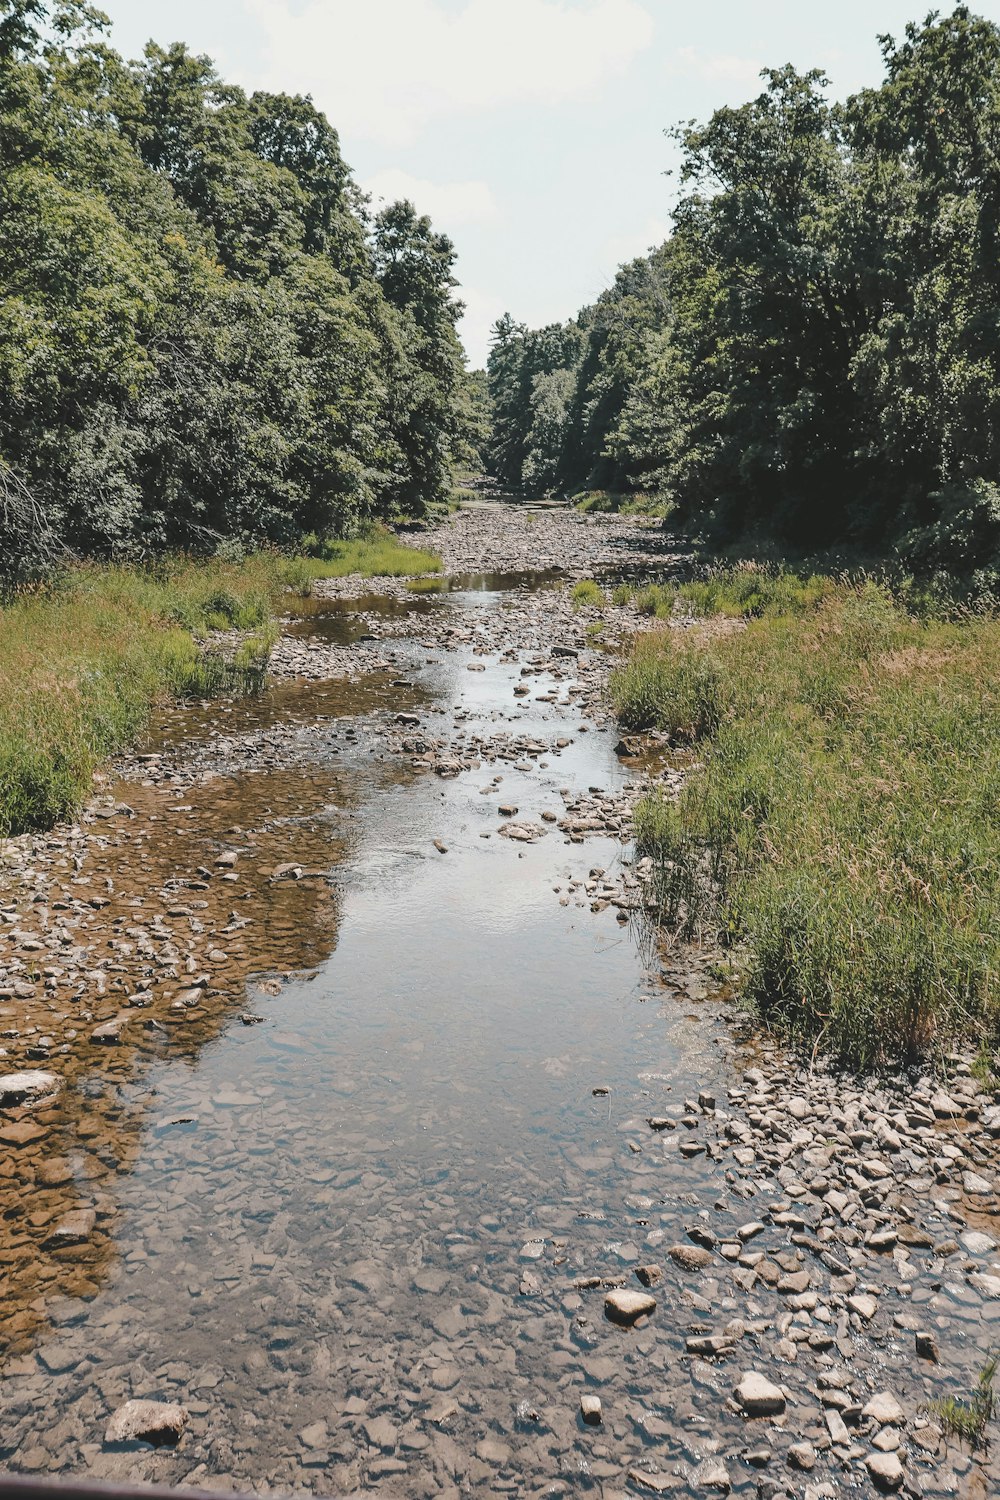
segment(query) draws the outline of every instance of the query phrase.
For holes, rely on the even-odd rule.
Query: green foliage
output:
[[[574,507],[582,513],[599,512],[617,513],[626,516],[645,516],[665,519],[671,514],[674,507],[670,501],[641,492],[630,493],[626,492],[613,493],[605,490],[590,490],[573,497]]]
[[[664,920],[690,934],[706,926],[740,948],[743,994],[766,1017],[803,1041],[821,1038],[834,1053],[862,1065],[996,1032],[1000,1023],[1000,758],[1000,622],[989,616],[914,619],[877,584],[825,583],[804,613],[759,614],[743,628],[666,629],[643,638],[611,684],[620,716],[629,728],[659,727],[679,740],[700,741],[699,758],[677,802],[648,798],[636,814],[638,843],[654,856]]]
[[[358,575],[368,578],[379,576],[399,577],[440,572],[442,568],[441,558],[433,553],[405,545],[392,532],[379,530],[364,538],[345,541],[328,540],[313,546],[312,555],[291,559],[282,565],[282,579],[297,592],[309,594],[313,580],[323,578],[336,578]]]
[[[595,607],[602,607],[607,603],[606,598],[600,586],[592,579],[581,579],[572,587],[571,596],[574,607],[579,608],[590,606]]]
[[[454,464],[467,461],[478,439],[477,418],[455,330],[453,248],[406,204],[389,205],[370,225],[332,126],[307,98],[240,90],[221,81],[208,59],[150,44],[138,63],[126,63],[105,43],[101,15],[83,6],[47,6],[33,2],[14,7],[0,31],[0,470],[0,559],[21,558],[18,575],[0,563],[0,588],[43,574],[62,544],[79,555],[141,559],[170,548],[208,554],[224,539],[292,545],[302,533],[349,534],[372,517],[417,513],[448,498]]]
[[[274,557],[257,555],[238,565],[167,558],[152,570],[90,565],[73,568],[49,588],[20,598],[0,612],[0,837],[48,826],[73,814],[90,789],[92,772],[101,759],[133,741],[146,723],[152,703],[164,696],[197,696],[253,690],[261,684],[273,639],[272,600],[280,589]],[[210,631],[234,628],[251,632],[232,655],[205,641]]]
[[[996,1402],[994,1383],[1000,1361],[1000,1354],[991,1354],[980,1371],[975,1388],[968,1400],[952,1397],[934,1402],[931,1409],[938,1417],[948,1432],[978,1448],[984,1441],[987,1427],[995,1414]]]
[[[1000,245],[1000,27],[962,6],[907,27],[902,40],[882,37],[885,81],[839,104],[831,103],[822,73],[769,68],[759,97],[674,132],[682,150],[681,193],[668,242],[621,269],[612,287],[566,326],[530,331],[506,317],[497,326],[488,368],[494,427],[490,452],[497,476],[510,488],[652,493],[685,526],[716,541],[765,531],[803,551],[847,543],[884,554],[894,548],[920,573],[976,573],[990,587],[1000,575]]]
[[[720,616],[742,618],[804,614],[815,608],[834,588],[832,580],[816,575],[803,577],[784,570],[774,570],[746,563],[727,568],[714,568],[703,577],[680,583],[673,582],[620,588],[616,595],[617,602],[632,602],[641,612],[659,618],[683,615],[699,617]]]

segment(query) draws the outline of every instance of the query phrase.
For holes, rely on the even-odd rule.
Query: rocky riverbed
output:
[[[646,622],[626,606],[574,607],[571,581],[670,572],[681,551],[661,530],[618,518],[483,508],[461,513],[426,539],[445,559],[444,581],[338,581],[291,609],[262,698],[167,710],[144,748],[108,770],[78,825],[8,845],[0,885],[1,1456],[11,1471],[332,1494],[738,1494],[820,1500],[856,1494],[991,1496],[1000,1486],[993,1450],[960,1444],[940,1417],[944,1398],[968,1399],[1000,1334],[999,1115],[964,1058],[943,1059],[936,1073],[858,1082],[803,1064],[745,1032],[710,954],[656,947],[630,842],[631,807],[651,783],[672,794],[688,768],[661,745],[622,742],[608,714],[605,685],[619,649]]]

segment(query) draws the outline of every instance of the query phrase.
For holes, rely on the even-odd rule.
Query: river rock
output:
[[[128,1022],[128,1016],[120,1015],[99,1025],[90,1033],[90,1041],[98,1045],[113,1046],[119,1045],[121,1041],[121,1034]]]
[[[805,1472],[809,1472],[815,1467],[817,1456],[815,1448],[809,1442],[799,1442],[788,1449],[788,1462],[793,1468]]]
[[[729,1473],[724,1463],[719,1458],[711,1457],[703,1461],[695,1471],[692,1477],[692,1484],[700,1490],[726,1495],[730,1492],[732,1485]]]
[[[890,1392],[881,1392],[873,1396],[864,1407],[861,1414],[863,1418],[872,1420],[880,1426],[901,1424],[905,1419],[905,1412],[897,1400]]]
[[[581,1415],[584,1422],[589,1425],[599,1425],[603,1419],[602,1403],[598,1396],[590,1394],[586,1394],[581,1397],[580,1406]]]
[[[785,1411],[786,1399],[781,1389],[767,1380],[764,1376],[757,1372],[745,1372],[735,1390],[735,1395],[745,1414],[752,1417],[778,1415]]]
[[[697,1245],[678,1243],[668,1248],[668,1254],[675,1263],[683,1269],[691,1272],[703,1269],[712,1263],[712,1256],[709,1250]]]
[[[639,1318],[651,1315],[656,1309],[657,1304],[655,1298],[645,1293],[627,1289],[609,1291],[605,1299],[605,1315],[609,1320],[622,1326],[631,1327]]]
[[[903,1483],[904,1475],[903,1464],[895,1452],[883,1453],[877,1452],[869,1455],[865,1460],[866,1467],[875,1484],[885,1491],[897,1491]]]
[[[0,1108],[10,1108],[57,1092],[61,1086],[61,1080],[56,1074],[42,1070],[27,1070],[0,1076]]]
[[[92,1208],[80,1208],[66,1213],[57,1222],[45,1241],[47,1247],[58,1248],[84,1243],[92,1234],[96,1221],[96,1211]]]
[[[187,1409],[177,1403],[167,1403],[149,1399],[129,1399],[115,1411],[105,1431],[105,1444],[118,1444],[141,1441],[158,1446],[173,1445],[177,1443],[190,1417]]]

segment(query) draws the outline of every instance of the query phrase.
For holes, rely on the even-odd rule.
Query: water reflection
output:
[[[67,1082],[53,1106],[24,1116],[40,1135],[8,1152],[3,1188],[7,1370],[0,1401],[13,1466],[135,1476],[136,1466],[99,1449],[107,1412],[128,1395],[181,1399],[193,1415],[180,1454],[157,1454],[155,1475],[177,1480],[194,1465],[253,1484],[317,1484],[328,1492],[405,1482],[407,1494],[431,1494],[508,1469],[509,1487],[594,1461],[569,1402],[547,1400],[545,1421],[517,1428],[516,1408],[561,1390],[569,1371],[599,1370],[648,1402],[675,1379],[670,1336],[651,1346],[587,1322],[571,1276],[627,1272],[648,1235],[676,1234],[692,1194],[715,1191],[713,1163],[683,1161],[665,1138],[634,1144],[645,1112],[679,1111],[684,1094],[725,1067],[705,1054],[706,1024],[643,1002],[663,994],[633,930],[556,899],[574,869],[613,868],[625,851],[610,838],[569,849],[555,830],[523,850],[498,837],[496,765],[443,781],[376,760],[364,725],[403,697],[383,679],[277,688],[263,701],[171,715],[158,742],[166,760],[140,784],[115,789],[133,814],[110,820],[83,876],[109,904],[80,917],[72,939],[104,943],[103,996],[87,979],[88,1026],[127,1013],[119,1045],[100,1048],[59,1028],[83,1026],[76,1000],[58,1015],[43,990],[27,1023],[54,1036],[52,1066]],[[474,675],[457,652],[414,663],[413,706],[461,705],[462,726],[565,742],[520,769],[503,763],[503,791],[529,820],[561,807],[560,789],[622,783],[613,733],[565,734],[577,715],[551,701],[513,702],[517,665],[491,663]],[[245,758],[288,722],[346,713],[349,692],[358,730],[340,716],[300,767],[264,770]],[[208,764],[196,745],[220,721],[241,769]],[[52,1248],[52,1226],[80,1208],[96,1216],[81,1243]],[[69,871],[56,884],[70,897],[81,895]],[[460,608],[475,590],[457,590],[443,607]],[[202,978],[190,1009],[173,1005]],[[196,778],[174,776],[188,757]]]

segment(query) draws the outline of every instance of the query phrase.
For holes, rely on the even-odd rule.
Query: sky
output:
[[[763,66],[820,67],[829,77],[834,98],[877,83],[883,74],[878,34],[901,35],[907,21],[924,19],[930,0],[841,0],[834,6],[797,0],[463,0],[99,0],[113,21],[112,42],[128,57],[138,56],[147,40],[182,42],[213,57],[224,79],[247,87],[309,93],[339,131],[344,156],[375,204],[407,196],[455,241],[465,314],[459,327],[473,368],[485,364],[491,324],[505,311],[531,326],[566,320],[610,285],[618,265],[665,239],[676,194],[677,147],[665,132],[682,120],[707,118],[715,108],[755,97]],[[976,11],[1000,23],[1000,0],[979,0]]]

